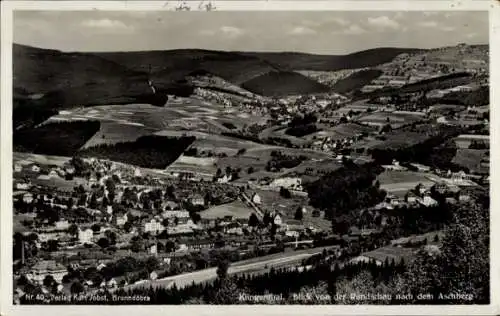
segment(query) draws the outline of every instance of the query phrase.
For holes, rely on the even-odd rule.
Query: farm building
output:
[[[63,276],[67,273],[67,269],[62,265],[58,263],[53,260],[42,260],[37,263],[32,267],[27,275],[27,277],[35,282],[42,283],[46,276],[52,276],[56,282],[61,283]]]

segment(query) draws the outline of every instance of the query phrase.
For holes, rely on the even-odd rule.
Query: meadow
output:
[[[226,204],[211,207],[206,210],[199,212],[201,218],[212,219],[222,218],[225,216],[232,216],[236,219],[239,218],[244,219],[248,219],[254,211],[253,209],[247,206],[240,200],[236,200],[236,201]]]

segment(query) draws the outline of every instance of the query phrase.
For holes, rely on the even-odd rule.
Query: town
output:
[[[487,265],[490,174],[489,45],[459,44],[433,49],[377,49],[362,52],[370,62],[360,62],[356,54],[340,56],[348,66],[332,69],[316,66],[329,56],[221,52],[194,50],[186,54],[175,51],[154,52],[82,53],[91,62],[112,62],[124,72],[113,78],[54,91],[40,83],[37,98],[21,85],[15,90],[13,174],[13,245],[14,303],[19,304],[200,304],[236,304],[240,296],[253,305],[252,296],[294,304],[349,304],[377,300],[393,304],[412,303],[453,303],[452,295],[437,295],[463,281],[474,291],[474,299],[461,300],[483,304],[490,299],[480,279]],[[49,50],[14,44],[15,57],[38,66],[35,56],[43,56],[55,64],[62,62]],[[438,266],[460,276],[436,285],[431,277],[418,277],[418,272]],[[474,271],[464,277],[462,267],[446,263],[462,250],[476,260]],[[125,77],[126,93],[92,99],[93,94],[102,96],[101,88]],[[161,53],[174,58],[182,70],[163,67],[156,57]],[[435,296],[418,296],[417,287],[428,288]],[[362,283],[363,294],[346,293]],[[311,66],[292,66],[303,62],[309,57]],[[139,86],[145,88],[135,96],[131,91]]]

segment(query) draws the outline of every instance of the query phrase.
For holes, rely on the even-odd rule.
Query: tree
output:
[[[254,171],[254,167],[250,166],[249,168],[248,166],[247,173],[250,174],[254,173],[255,169]]]
[[[109,242],[108,238],[103,237],[99,239],[97,243],[100,247],[104,249],[110,246],[110,240]]]
[[[44,278],[43,283],[43,285],[48,288],[51,288],[56,282],[53,276],[52,275],[48,275]]]
[[[146,269],[148,272],[149,273],[153,272],[155,270],[159,267],[159,262],[158,258],[154,257],[149,257],[146,261],[145,263]]]
[[[252,213],[249,218],[249,220],[248,224],[250,227],[254,227],[258,226],[259,222],[259,220],[256,214],[254,213]]]
[[[165,251],[167,252],[171,252],[175,251],[176,247],[175,243],[171,240],[168,240],[165,245]]]
[[[127,233],[131,231],[133,226],[134,225],[130,222],[132,221],[128,221],[124,224],[123,228]]]
[[[280,196],[282,196],[282,197],[287,199],[291,198],[291,193],[287,188],[281,187],[280,190]]]
[[[134,252],[139,252],[143,250],[144,250],[145,245],[144,241],[141,237],[137,236],[136,236],[132,238],[131,243],[131,247],[130,249]]]
[[[50,239],[47,243],[47,251],[50,252],[54,252],[59,250],[59,241],[55,239],[51,240]]]
[[[106,230],[105,233],[105,235],[109,242],[109,245],[115,245],[117,241],[117,237],[116,233],[111,230]]]
[[[99,233],[101,229],[101,226],[98,224],[96,223],[92,225],[91,228],[92,229],[94,233]]]
[[[473,301],[459,299],[451,301],[439,300],[439,304],[451,303],[484,304],[489,303],[489,208],[472,203],[458,208],[454,214],[454,219],[445,232],[441,248],[432,245],[424,247],[410,266],[404,276],[404,284],[408,293],[420,293],[424,292],[434,294],[438,298],[439,293],[467,293],[472,295]]]
[[[70,290],[72,294],[78,294],[83,292],[84,290],[84,286],[78,281],[76,281],[71,285]]]
[[[302,207],[299,206],[296,210],[295,212],[294,219],[297,220],[302,220],[303,218],[303,212]]]
[[[234,304],[238,299],[238,292],[237,287],[233,280],[230,279],[227,274],[229,263],[227,259],[223,259],[218,261],[217,268],[217,283],[215,291],[213,297],[211,301],[216,304]]]
[[[79,230],[77,225],[75,224],[71,224],[68,229],[68,233],[72,236],[76,237],[78,234]]]

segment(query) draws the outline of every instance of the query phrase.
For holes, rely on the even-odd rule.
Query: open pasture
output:
[[[353,123],[346,123],[342,124],[332,127],[325,127],[320,131],[315,133],[308,136],[308,139],[313,140],[315,135],[317,139],[318,138],[330,137],[331,140],[340,140],[357,136],[361,135],[363,133],[368,133],[375,132],[376,128]]]
[[[226,204],[219,205],[211,207],[208,209],[201,212],[200,213],[201,218],[213,219],[222,218],[226,216],[231,216],[236,219],[237,218],[244,218],[248,219],[254,210],[246,205],[240,200],[236,200],[236,201]]]
[[[428,176],[424,173],[415,172],[409,171],[394,171],[388,170],[381,173],[377,178],[380,183],[380,187],[388,192],[392,193],[397,192],[402,192],[414,189],[420,183],[428,187],[432,186],[435,182],[430,180]]]
[[[212,176],[215,175],[217,169],[215,165],[217,160],[216,158],[206,158],[190,157],[181,155],[176,161],[166,168],[165,172],[184,172],[200,174],[208,176]]]
[[[374,112],[376,113],[371,113],[358,118],[359,121],[366,124],[377,126],[383,126],[389,124],[394,128],[409,124],[422,120],[426,117],[417,113],[413,114],[409,112]]]
[[[42,165],[55,166],[62,166],[69,161],[71,157],[56,156],[48,155],[43,155],[27,153],[17,152],[13,152],[13,162],[21,162],[21,164],[26,165],[33,163]]]

